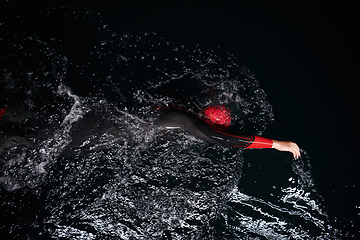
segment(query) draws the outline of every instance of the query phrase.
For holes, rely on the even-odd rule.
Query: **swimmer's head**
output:
[[[231,121],[231,115],[230,111],[228,107],[223,105],[218,105],[214,106],[209,106],[205,109],[201,115],[203,121],[212,126],[220,128],[225,129],[230,125]]]

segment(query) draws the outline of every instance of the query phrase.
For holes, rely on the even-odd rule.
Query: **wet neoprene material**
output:
[[[174,129],[178,128],[188,132],[198,138],[202,139],[206,141],[220,144],[224,146],[232,147],[251,148],[271,148],[273,144],[272,140],[250,134],[244,133],[236,133],[222,130],[211,126],[207,124],[200,119],[192,115],[180,110],[176,110],[165,114],[156,119],[155,124],[168,129]]]

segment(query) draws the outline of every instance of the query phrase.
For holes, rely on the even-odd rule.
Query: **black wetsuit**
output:
[[[273,143],[271,139],[269,139],[245,133],[238,133],[230,132],[216,128],[207,124],[200,119],[190,114],[180,110],[176,110],[165,114],[156,119],[155,123],[160,126],[169,129],[174,129],[179,128],[190,133],[196,137],[202,139],[206,141],[220,144],[224,146],[232,147],[253,148],[271,148]]]

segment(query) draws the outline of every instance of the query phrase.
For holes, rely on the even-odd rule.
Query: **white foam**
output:
[[[94,234],[86,232],[87,231],[80,230],[76,228],[68,226],[62,226],[58,225],[51,237],[52,238],[57,238],[55,239],[64,238],[72,240],[91,240],[96,239],[96,236]]]
[[[44,169],[44,166],[54,161],[61,153],[67,145],[71,142],[70,132],[73,123],[77,121],[83,117],[84,112],[82,108],[82,104],[80,98],[76,95],[72,93],[70,89],[62,84],[59,84],[57,95],[58,94],[65,97],[70,97],[74,102],[68,114],[64,118],[62,122],[59,127],[60,128],[55,129],[53,136],[44,141],[39,147],[39,151],[40,157],[43,161],[41,164],[41,169]]]

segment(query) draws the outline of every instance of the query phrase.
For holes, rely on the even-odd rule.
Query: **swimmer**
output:
[[[155,124],[167,129],[181,129],[190,133],[196,137],[206,141],[223,145],[229,147],[252,148],[273,148],[279,151],[286,151],[292,153],[293,157],[296,159],[300,157],[300,150],[296,143],[288,141],[278,141],[246,133],[230,132],[225,130],[230,124],[231,118],[229,109],[221,104],[214,107],[210,106],[205,109],[200,116],[200,118],[192,115],[178,108],[174,109],[167,113],[162,115],[155,120]]]

